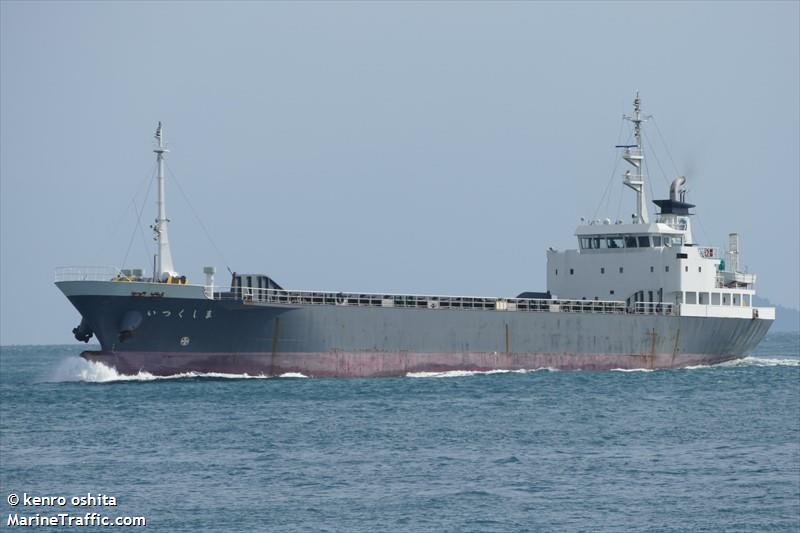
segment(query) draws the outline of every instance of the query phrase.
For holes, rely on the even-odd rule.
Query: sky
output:
[[[200,283],[203,265],[215,265],[223,282],[228,271],[268,274],[288,289],[510,296],[545,289],[546,248],[573,248],[579,218],[629,218],[635,196],[620,184],[625,167],[613,145],[629,140],[629,127],[621,119],[640,90],[644,112],[655,117],[645,124],[645,150],[649,153],[647,199],[667,197],[668,183],[679,174],[687,175],[688,200],[696,204],[695,235],[700,243],[725,247],[729,231],[741,234],[742,264],[758,275],[757,293],[780,305],[800,308],[800,2],[431,2],[310,2],[0,2],[0,344],[74,343],[71,332],[81,318],[53,284],[53,269],[69,264],[151,268],[154,246],[148,227],[155,215],[153,133],[160,120],[169,149],[166,198],[175,268]]]

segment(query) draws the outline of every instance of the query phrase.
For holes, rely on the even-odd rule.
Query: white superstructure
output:
[[[716,247],[698,245],[693,236],[689,210],[695,206],[685,202],[684,177],[678,177],[672,183],[669,199],[653,202],[661,209],[653,223],[649,222],[645,206],[643,163],[644,159],[640,129],[643,118],[637,92],[633,117],[625,117],[633,122],[637,145],[623,145],[623,158],[635,167],[636,174],[625,173],[623,183],[635,191],[637,212],[631,217],[631,223],[594,220],[577,227],[578,249],[560,251],[551,249],[547,255],[547,288],[554,297],[587,300],[624,300],[630,309],[679,314],[683,316],[709,316],[746,318],[758,316],[759,311],[774,314],[773,308],[753,309],[755,275],[738,271],[739,244],[738,235],[732,234],[727,265]]]

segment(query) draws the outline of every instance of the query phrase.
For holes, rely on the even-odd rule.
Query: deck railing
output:
[[[633,309],[633,313],[636,314],[665,315],[676,315],[677,305],[672,303],[656,302],[635,302]]]
[[[352,293],[325,291],[302,291],[235,286],[222,292],[202,285],[207,296],[216,300],[235,300],[250,305],[320,305],[364,307],[471,310],[579,313],[618,314],[649,314],[672,315],[677,313],[677,305],[669,303],[638,302],[629,308],[624,301],[560,299],[543,299],[434,295],[411,295],[376,293]],[[152,283],[150,279],[130,277],[114,266],[76,266],[72,267],[60,267],[55,270],[55,281],[136,281]]]
[[[552,299],[534,299],[458,296],[426,295],[406,295],[375,293],[355,293],[312,291],[298,291],[241,287],[234,287],[231,291],[214,293],[214,298],[224,300],[240,300],[248,304],[259,305],[283,304],[288,305],[331,305],[365,307],[477,310],[569,312],[619,314],[627,312],[625,302],[619,301]]]
[[[54,270],[54,282],[69,281],[110,281],[121,276],[121,272],[116,266],[68,266],[64,267],[59,267]]]

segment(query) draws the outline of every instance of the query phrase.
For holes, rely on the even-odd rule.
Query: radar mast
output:
[[[644,224],[648,224],[648,217],[646,209],[646,202],[644,185],[645,181],[643,169],[643,163],[644,159],[642,138],[641,131],[641,125],[648,117],[641,115],[641,101],[637,90],[634,102],[634,111],[633,116],[623,115],[623,118],[633,123],[634,127],[635,145],[629,145],[619,146],[625,148],[623,155],[623,159],[633,166],[635,170],[633,175],[630,170],[625,172],[623,183],[636,192],[636,212],[634,216],[635,223]]]
[[[165,281],[170,277],[178,276],[173,267],[167,227],[169,220],[166,216],[164,176],[164,154],[168,152],[165,146],[161,122],[159,121],[155,134],[156,146],[153,150],[157,157],[157,178],[158,185],[157,208],[158,213],[153,226],[154,238],[158,244],[156,259],[155,270],[153,275],[154,281]]]

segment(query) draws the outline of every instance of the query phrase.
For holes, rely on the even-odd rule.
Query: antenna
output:
[[[740,244],[739,233],[729,233],[729,244],[727,254],[727,263],[726,261],[727,270],[731,272],[739,272]]]
[[[627,171],[624,176],[623,183],[636,192],[636,214],[634,217],[636,223],[647,224],[648,220],[646,208],[646,203],[644,183],[643,164],[644,157],[641,130],[641,124],[649,118],[641,114],[641,101],[637,90],[634,102],[634,111],[633,116],[623,115],[624,119],[628,120],[634,124],[634,134],[636,141],[636,145],[617,145],[625,149],[622,158],[636,169],[636,174],[632,175],[630,171]]]
[[[156,263],[153,277],[155,281],[164,281],[170,276],[178,275],[174,271],[168,237],[167,225],[169,221],[166,216],[164,177],[164,154],[168,152],[164,144],[162,124],[159,120],[154,136],[158,144],[153,150],[156,154],[158,171],[156,177],[158,184],[157,209],[157,217],[153,226],[154,238],[158,243],[158,251],[156,255]]]

